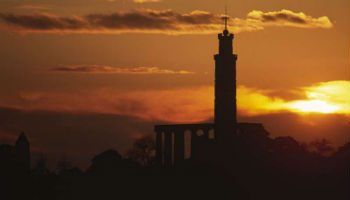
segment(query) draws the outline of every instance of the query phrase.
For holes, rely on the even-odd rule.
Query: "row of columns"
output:
[[[166,167],[171,167],[180,163],[185,160],[185,136],[186,130],[177,131],[165,130],[157,130],[156,135],[156,160],[159,165]],[[195,151],[196,145],[196,141],[202,138],[205,140],[210,139],[209,133],[212,128],[208,128],[206,129],[199,129],[196,131],[191,131],[191,156],[192,158]],[[198,130],[202,130],[204,134],[200,136],[196,134]]]
[[[185,141],[184,132],[157,132],[156,139],[156,156],[157,162],[163,166],[168,167],[170,167],[184,160],[185,158]]]

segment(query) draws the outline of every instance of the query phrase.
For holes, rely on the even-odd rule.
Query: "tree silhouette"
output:
[[[325,139],[320,139],[322,140],[316,140],[310,143],[309,145],[309,149],[311,152],[321,156],[328,156],[332,153],[333,153],[335,149],[333,147],[331,144],[331,142]]]
[[[132,147],[127,153],[127,157],[132,160],[139,163],[143,166],[146,167],[151,166],[154,164],[155,160],[155,143],[154,139],[150,136],[146,136],[139,139],[135,140]]]
[[[38,158],[36,162],[36,164],[33,169],[33,172],[38,175],[45,175],[49,173],[49,171],[47,165],[47,160],[46,156],[42,153],[40,153]]]

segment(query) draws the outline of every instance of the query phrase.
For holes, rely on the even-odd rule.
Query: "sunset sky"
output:
[[[85,165],[93,155],[108,148],[115,148],[125,152],[133,139],[151,133],[154,125],[158,123],[193,123],[213,120],[213,91],[214,63],[213,56],[218,50],[217,34],[223,30],[222,15],[226,4],[229,17],[229,29],[235,33],[234,51],[238,54],[237,70],[239,119],[243,121],[263,123],[272,136],[289,135],[301,141],[309,141],[325,137],[337,146],[350,141],[350,0],[310,0],[306,1],[286,0],[221,0],[9,0],[0,0],[0,143],[13,142],[21,130],[26,132],[30,139],[34,152],[44,152],[53,158],[67,157],[80,165]]]

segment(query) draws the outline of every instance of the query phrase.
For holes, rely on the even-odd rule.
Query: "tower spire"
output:
[[[237,55],[234,54],[233,49],[233,45],[234,35],[229,32],[228,28],[228,24],[227,5],[225,8],[225,14],[222,18],[225,24],[225,29],[222,33],[218,34],[219,44],[219,53],[214,56],[215,62],[215,93],[214,120],[216,137],[222,147],[226,148],[225,142],[230,141],[232,136],[236,133],[237,115],[237,106],[236,95],[237,91],[236,86],[236,67]]]
[[[227,14],[227,4],[225,7],[225,13],[222,18],[224,21],[224,29],[223,34],[224,36],[228,36],[229,35],[228,26],[228,22],[229,16]]]
[[[228,30],[227,27],[228,16],[227,13],[227,5],[225,5],[225,13],[224,20],[225,26],[225,30]]]

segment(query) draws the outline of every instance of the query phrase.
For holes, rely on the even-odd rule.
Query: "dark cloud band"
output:
[[[71,33],[122,33],[126,32],[147,33],[180,34],[202,34],[215,33],[222,28],[222,22],[221,15],[217,15],[206,11],[195,11],[183,14],[175,12],[171,10],[138,10],[127,12],[119,12],[108,14],[91,14],[83,16],[77,16],[65,17],[49,14],[28,14],[24,15],[11,13],[9,14],[0,13],[0,19],[9,29],[25,32]],[[281,26],[305,28],[331,28],[332,24],[328,17],[324,17],[314,18],[303,13],[296,13],[292,11],[286,10],[271,12],[264,12],[254,10],[248,14],[246,19],[235,18],[230,20],[231,28],[235,32],[263,30],[266,26]]]
[[[194,73],[186,70],[175,70],[156,67],[114,67],[110,66],[92,65],[81,65],[77,66],[65,66],[53,68],[52,71],[61,72],[65,72],[86,73],[96,73],[115,74],[189,74]]]

